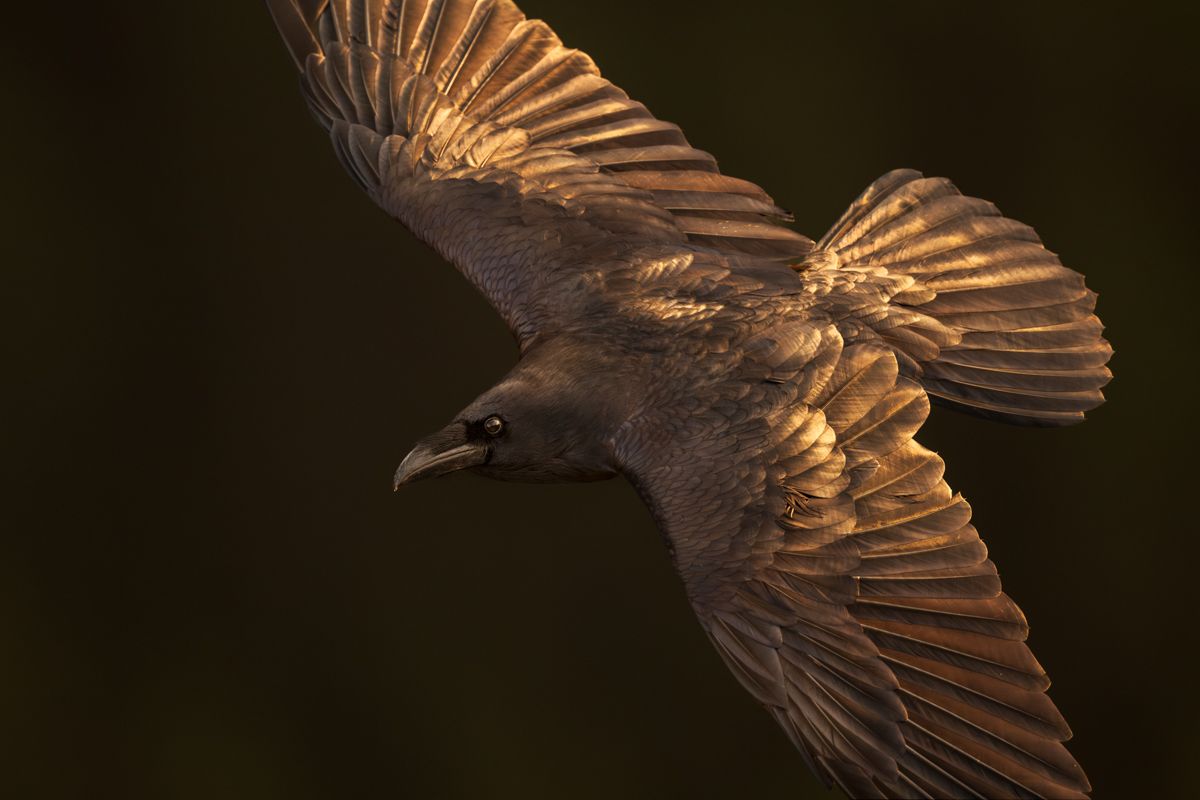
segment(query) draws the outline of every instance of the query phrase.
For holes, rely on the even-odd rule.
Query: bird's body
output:
[[[700,623],[741,683],[775,717],[818,775],[858,797],[1078,797],[1088,790],[1086,778],[1062,745],[1070,730],[1044,693],[1049,681],[1024,643],[1028,626],[1004,593],[964,502],[942,480],[942,460],[913,440],[929,411],[929,399],[1009,422],[1044,425],[1073,423],[1101,401],[1109,350],[1082,279],[1042,247],[1036,233],[945,182],[900,169],[874,182],[818,243],[783,225],[787,217],[758,186],[720,174],[713,159],[602,78],[586,55],[564,48],[544,23],[526,21],[508,0],[268,0],[302,75],[305,94],[352,176],[384,209],[460,268],[506,320],[522,355],[510,374],[404,459],[396,484],[466,468],[509,481],[595,480],[622,474],[634,484],[663,532]]]

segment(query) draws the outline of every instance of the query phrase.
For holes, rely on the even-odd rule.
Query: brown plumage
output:
[[[1081,797],[1090,787],[1063,744],[1071,732],[1045,693],[1049,681],[1025,644],[1026,620],[1006,594],[971,522],[969,505],[944,482],[942,460],[913,440],[934,400],[986,417],[1033,425],[1067,425],[1101,403],[1110,352],[1083,279],[1043,248],[1035,232],[946,182],[901,169],[876,180],[816,244],[787,226],[788,217],[758,185],[720,174],[714,159],[600,76],[591,60],[504,0],[268,0],[317,120],[329,130],[339,159],[375,201],[462,270],[509,324],[523,355],[514,371],[406,457],[396,484],[464,468],[509,480],[589,480],[623,474],[636,486],[663,531],[700,623],[739,681],[771,713],[819,776],[855,797]]]

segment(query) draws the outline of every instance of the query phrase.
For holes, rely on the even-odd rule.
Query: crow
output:
[[[790,217],[756,184],[721,174],[715,160],[604,78],[586,54],[565,47],[544,22],[526,19],[510,0],[266,0],[301,76],[303,94],[349,173],[377,204],[459,268],[507,322],[521,355],[511,372],[403,458],[395,486],[464,469],[502,480],[549,482],[627,478],[651,510],[705,633],[741,684],[772,715],[820,779],[854,797],[1084,797],[1091,786],[1064,745],[1071,731],[1045,692],[1050,682],[1024,642],[1029,628],[1019,608],[1005,595],[963,498],[947,487],[942,459],[913,439],[935,402],[1005,422],[1045,426],[1073,424],[1102,402],[1111,352],[1083,279],[1043,247],[1036,232],[943,180],[900,169],[875,180],[816,243],[789,227]]]

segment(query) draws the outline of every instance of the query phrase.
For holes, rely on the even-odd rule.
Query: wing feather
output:
[[[844,345],[835,337],[807,334],[785,325],[751,339],[750,358],[796,375],[792,352],[820,367],[821,380],[787,384],[774,399],[743,389],[742,408],[758,409],[760,447],[736,451],[762,463],[753,473],[766,477],[736,506],[706,504],[701,515],[686,514],[689,502],[719,494],[722,473],[745,475],[748,469],[706,454],[723,451],[708,444],[705,454],[685,443],[658,455],[676,466],[693,454],[694,470],[655,471],[655,458],[630,456],[632,476],[672,542],[692,603],[719,652],[743,685],[768,708],[820,777],[857,797],[1083,797],[1089,788],[1085,775],[1063,745],[1071,732],[1046,693],[1049,679],[1025,643],[1029,627],[1019,609],[1002,591],[995,567],[971,522],[970,505],[946,486],[942,460],[913,439],[930,408],[920,384],[902,374],[894,353],[880,341]],[[708,419],[707,437],[722,436],[720,420]],[[747,530],[758,538],[744,543]]]
[[[266,0],[303,75],[304,92],[316,117],[329,129],[340,160],[372,198],[454,262],[488,296],[523,341],[536,333],[532,307],[550,308],[535,296],[552,282],[546,275],[581,268],[565,251],[596,253],[601,239],[610,239],[611,247],[662,244],[701,246],[723,252],[789,262],[805,255],[812,241],[781,224],[790,218],[757,186],[721,176],[712,155],[693,149],[677,126],[654,118],[645,107],[602,78],[588,55],[564,47],[546,23],[526,19],[510,0]],[[451,205],[467,200],[461,190],[420,188],[418,184],[452,181],[479,185],[472,210],[483,218],[450,227],[437,217],[460,219]],[[371,138],[409,141],[406,160],[371,159],[372,152],[398,152],[401,147],[367,142]],[[540,243],[557,239],[564,254],[556,259]],[[455,241],[467,237],[479,240],[473,247]],[[524,328],[518,329],[514,313],[519,308]],[[508,191],[496,192],[488,184],[503,184]]]

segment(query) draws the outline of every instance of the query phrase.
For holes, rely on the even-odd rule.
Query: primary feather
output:
[[[517,337],[524,358],[496,396],[562,392],[597,410],[588,464],[573,475],[620,471],[636,485],[664,532],[701,624],[736,677],[772,714],[818,775],[856,797],[1078,797],[1089,791],[1086,777],[1062,745],[1071,733],[1045,692],[1049,681],[1025,644],[1026,620],[1006,594],[970,519],[970,506],[943,481],[943,461],[914,440],[933,399],[1005,421],[1047,425],[1075,422],[1101,402],[1110,353],[1083,279],[1043,248],[1035,232],[942,180],[901,169],[874,182],[815,246],[758,185],[719,173],[715,160],[604,78],[587,55],[564,47],[545,23],[527,20],[509,0],[267,0],[301,75],[304,94],[349,172],[377,203],[455,264],[486,295]],[[489,462],[493,474],[569,474],[561,446],[550,464]]]

